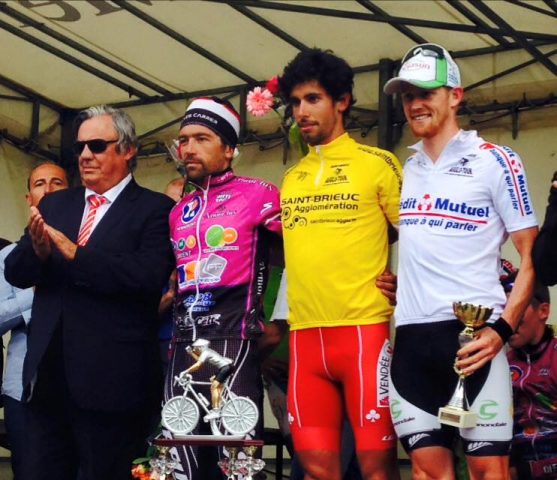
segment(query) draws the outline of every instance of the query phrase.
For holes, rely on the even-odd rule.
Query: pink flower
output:
[[[266,89],[270,91],[273,95],[277,95],[279,91],[279,81],[278,76],[274,76],[268,81],[266,85]]]
[[[256,87],[248,93],[246,103],[247,109],[253,116],[260,117],[265,115],[271,111],[274,103],[274,98],[272,93],[267,89],[263,89],[260,87]]]

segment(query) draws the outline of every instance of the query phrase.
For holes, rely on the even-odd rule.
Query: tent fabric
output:
[[[380,96],[378,65],[381,59],[399,60],[408,48],[421,41],[444,44],[460,64],[465,87],[487,81],[467,92],[469,106],[537,99],[550,99],[557,88],[557,9],[554,2],[534,1],[522,2],[477,0],[473,2],[441,0],[374,1],[370,0],[298,1],[237,0],[229,2],[219,1],[125,0],[103,1],[43,1],[0,2],[0,53],[5,60],[0,75],[0,128],[19,138],[32,138],[41,148],[59,155],[61,135],[58,120],[66,109],[78,109],[100,103],[126,105],[138,123],[138,134],[158,130],[144,139],[148,142],[163,142],[169,139],[192,94],[201,92],[220,93],[240,108],[242,92],[282,71],[283,67],[301,49],[315,46],[333,51],[347,60],[355,69],[357,107],[377,111]],[[247,117],[247,130],[263,134],[278,130],[277,120],[273,118],[256,119]],[[32,101],[40,103],[38,122],[33,123]],[[494,75],[502,76],[487,82]]]

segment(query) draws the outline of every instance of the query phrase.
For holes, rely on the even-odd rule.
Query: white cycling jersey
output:
[[[500,146],[485,141],[474,131],[460,131],[447,145],[435,164],[424,152],[422,141],[411,147],[417,151],[405,163],[400,211],[399,251],[397,306],[395,312],[396,326],[448,320],[454,317],[452,305],[456,300],[494,308],[493,321],[501,315],[506,299],[499,281],[500,249],[510,233],[538,225],[536,219],[527,186],[525,171],[520,157],[508,147]]]

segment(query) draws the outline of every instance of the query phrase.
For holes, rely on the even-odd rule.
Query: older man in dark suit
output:
[[[38,208],[32,207],[28,229],[13,252],[6,259],[6,279],[20,288],[36,285],[23,380],[30,404],[28,479],[88,480],[129,478],[130,462],[141,450],[160,391],[157,334],[157,309],[162,288],[169,276],[173,264],[168,235],[168,214],[173,204],[171,199],[138,186],[131,174],[137,150],[135,130],[132,120],[122,111],[108,107],[92,107],[80,113],[77,120],[78,132],[74,148],[79,157],[79,168],[83,187],[56,192],[44,198]]]

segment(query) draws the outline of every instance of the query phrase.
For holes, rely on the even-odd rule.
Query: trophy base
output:
[[[473,412],[455,408],[450,406],[446,406],[439,409],[438,420],[443,424],[460,428],[472,428],[476,426],[477,415]]]

